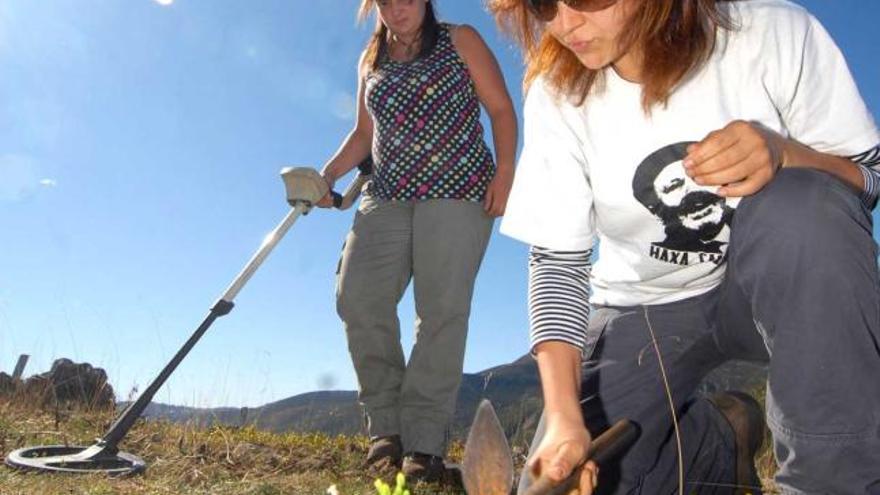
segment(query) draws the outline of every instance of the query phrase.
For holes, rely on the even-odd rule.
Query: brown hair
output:
[[[731,0],[640,0],[622,31],[622,37],[619,41],[623,47],[639,47],[646,62],[643,68],[642,105],[647,113],[655,104],[665,104],[677,85],[692,71],[702,65],[714,49],[717,29],[734,29],[730,18],[718,7],[718,3]],[[500,28],[515,39],[523,49],[526,68],[524,83],[526,88],[539,76],[543,76],[552,89],[563,95],[575,98],[578,104],[582,104],[593,88],[602,81],[603,72],[589,69],[582,65],[575,55],[544,30],[544,23],[535,18],[526,5],[525,0],[487,0],[488,9],[493,13]]]
[[[377,14],[375,29],[366,47],[364,59],[364,64],[372,70],[376,69],[383,58],[387,53],[387,42],[388,30]],[[429,0],[426,5],[426,9],[421,28],[421,47],[417,58],[426,56],[433,50],[439,36],[440,26],[433,5],[433,1]],[[361,0],[357,18],[360,23],[364,22],[377,7],[377,0]]]

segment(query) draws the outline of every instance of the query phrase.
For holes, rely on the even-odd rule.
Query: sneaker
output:
[[[764,413],[759,403],[751,396],[745,393],[737,391],[728,391],[713,396],[710,400],[722,414],[730,425],[735,435],[736,449],[736,484],[740,487],[735,491],[735,495],[757,495],[761,493],[761,484],[754,462],[756,453],[762,447],[767,427],[764,420]]]
[[[392,435],[390,436],[378,437],[371,440],[369,450],[367,454],[366,463],[368,467],[382,468],[385,467],[399,469],[402,461],[402,443],[399,435]]]
[[[446,470],[443,458],[428,454],[415,452],[405,455],[403,462],[402,471],[408,482],[415,482],[422,481],[432,483],[444,481],[444,477]]]

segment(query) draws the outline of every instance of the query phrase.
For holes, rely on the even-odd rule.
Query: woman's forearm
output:
[[[531,349],[538,362],[544,397],[545,416],[549,422],[559,418],[568,424],[583,424],[579,401],[581,376],[581,356],[585,345],[589,314],[588,296],[591,250],[577,251],[559,251],[531,245],[529,252],[529,316]]]
[[[812,168],[823,171],[833,175],[860,192],[865,190],[865,179],[857,164],[847,159],[817,151],[794,140],[778,136],[782,141],[782,167]]]
[[[330,185],[332,187],[336,180],[340,177],[345,175],[367,157],[371,152],[372,141],[371,136],[356,128],[351,131],[333,157],[326,163],[322,169],[322,174]]]
[[[556,341],[548,341],[537,344],[534,349],[539,368],[544,400],[544,411],[547,421],[552,421],[558,418],[562,418],[568,421],[574,421],[583,422],[579,399],[580,395],[580,386],[581,350],[567,343]]]
[[[493,140],[495,150],[497,167],[499,171],[512,173],[514,168],[515,152],[518,132],[515,112],[512,105],[507,109],[499,110],[489,115],[492,128]]]

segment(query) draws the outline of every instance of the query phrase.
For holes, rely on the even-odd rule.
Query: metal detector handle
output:
[[[331,190],[330,192],[334,207],[340,210],[344,210],[350,207],[358,197],[365,182],[371,178],[373,170],[373,164],[372,157],[370,155],[357,165],[359,171],[357,176],[347,187],[343,194]]]
[[[602,434],[593,440],[584,462],[577,466],[569,477],[559,484],[554,486],[553,482],[542,475],[526,490],[525,495],[564,495],[577,488],[583,467],[587,460],[591,460],[600,466],[617,457],[633,443],[638,436],[638,429],[635,424],[625,419],[617,422]]]

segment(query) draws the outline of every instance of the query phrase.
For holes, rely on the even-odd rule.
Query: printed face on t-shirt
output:
[[[718,238],[730,221],[734,210],[727,205],[725,198],[714,193],[712,188],[698,185],[686,174],[682,162],[687,153],[686,149],[689,141],[666,146],[650,154],[638,167],[632,181],[633,196],[663,224],[665,239],[653,242],[647,254],[656,259],[663,259],[651,253],[658,253],[657,248],[692,253],[723,253],[727,243]],[[686,259],[690,262],[691,258],[684,256],[676,256],[677,264]]]
[[[698,231],[708,224],[718,225],[722,222],[724,213],[724,198],[711,192],[715,188],[698,185],[686,174],[683,163],[679,160],[668,165],[661,170],[654,181],[654,188],[657,195],[672,217],[670,221],[679,223],[684,227],[691,230]]]

